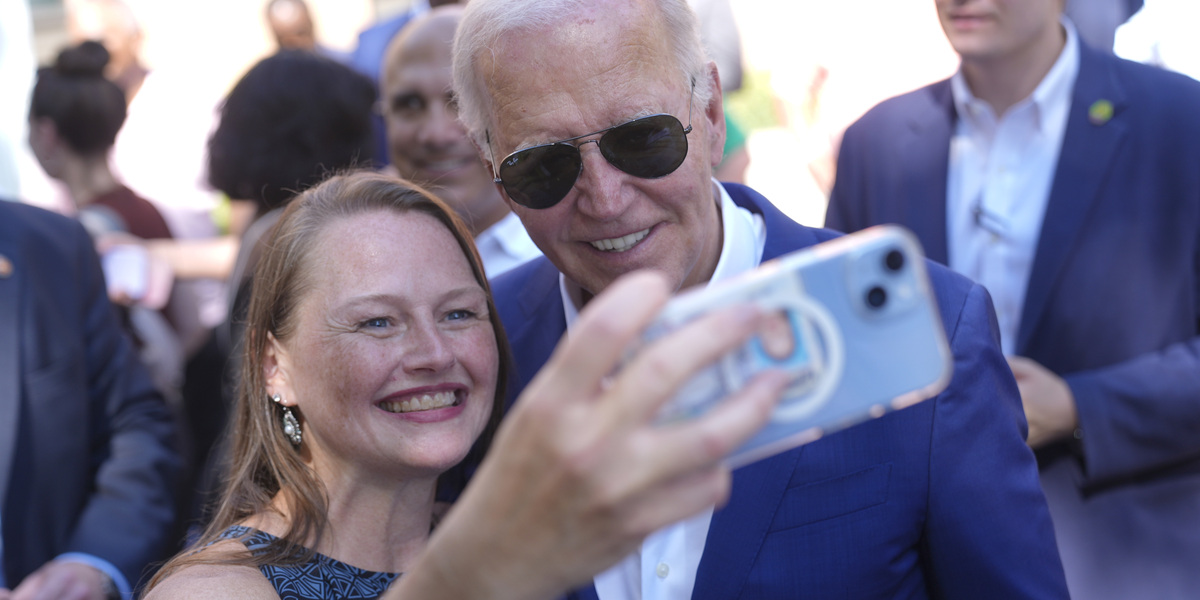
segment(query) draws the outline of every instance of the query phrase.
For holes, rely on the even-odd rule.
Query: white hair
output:
[[[490,98],[485,79],[476,72],[479,56],[492,53],[498,40],[566,22],[579,11],[594,4],[594,0],[471,0],[466,6],[453,42],[453,81],[458,103],[459,118],[472,138],[481,148],[485,148],[485,130],[489,128]],[[662,27],[679,68],[683,85],[689,89],[694,84],[695,102],[701,106],[706,105],[715,91],[706,70],[708,59],[702,45],[696,17],[686,0],[633,0],[649,4],[661,20]]]

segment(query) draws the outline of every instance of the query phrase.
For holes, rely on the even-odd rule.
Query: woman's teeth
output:
[[[378,404],[384,411],[395,413],[404,413],[436,409],[454,405],[457,395],[452,391],[446,391],[433,394],[427,394],[398,402],[382,402]]]

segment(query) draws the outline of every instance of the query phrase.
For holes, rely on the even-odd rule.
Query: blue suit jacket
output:
[[[949,389],[933,399],[736,470],[729,503],[714,513],[692,596],[699,599],[768,598],[1066,598],[1066,591],[1044,500],[1038,486],[1033,456],[1023,442],[1024,424],[1015,385],[999,351],[990,300],[983,288],[931,263],[930,271],[955,359],[955,372]],[[556,269],[546,258],[539,258],[495,279],[492,288],[518,364],[511,401],[544,363],[566,328]],[[764,260],[832,238],[833,232],[806,228],[791,221],[750,188],[725,183],[734,202],[764,217],[767,232]],[[578,597],[596,598],[590,585]]]
[[[121,571],[131,585],[136,585],[145,567],[174,548],[171,537],[175,514],[175,479],[181,464],[171,439],[176,431],[169,411],[142,366],[107,297],[100,265],[87,232],[75,221],[37,208],[0,200],[0,254],[12,268],[0,271],[0,495],[2,512],[4,572],[10,587],[62,552],[81,552],[104,559]]]
[[[1200,357],[1200,107],[1200,83],[1185,77],[1107,56],[1081,45],[1079,70],[1059,160],[1031,273],[1014,352],[1033,358],[1065,378],[1077,400],[1083,443],[1039,450],[1043,480],[1073,596],[1081,598],[1191,598],[1200,592]],[[950,140],[957,120],[948,80],[881,103],[846,131],[838,161],[838,174],[827,216],[827,225],[847,232],[890,221],[916,230],[930,258],[947,263],[946,191]],[[1114,106],[1111,120],[1089,121],[1089,107],[1103,99]]]

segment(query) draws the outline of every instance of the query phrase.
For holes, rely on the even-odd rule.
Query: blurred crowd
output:
[[[295,195],[334,174],[358,168],[421,183],[455,210],[473,238],[488,278],[542,254],[500,192],[458,118],[449,68],[455,18],[414,31],[405,26],[448,1],[415,0],[409,4],[348,9],[333,28],[319,18],[340,10],[335,2],[268,0],[224,31],[184,32],[188,18],[169,20],[152,3],[129,0],[63,0],[62,45],[38,63],[31,8],[24,0],[3,0],[0,19],[0,199],[43,206],[76,219],[91,237],[104,271],[106,295],[119,309],[119,321],[167,408],[176,436],[159,436],[181,459],[161,483],[184,492],[164,494],[176,519],[163,519],[168,534],[155,535],[138,559],[161,560],[198,537],[222,480],[227,450],[221,440],[232,409],[253,277],[274,227]],[[774,2],[767,0],[693,0],[706,50],[716,62],[725,105],[726,144],[713,176],[723,182],[747,184],[771,199],[782,212],[804,225],[821,226],[838,176],[839,151],[847,128],[883,100],[948,77],[959,71],[960,56],[943,35],[933,0],[867,0],[860,2]],[[1200,48],[1191,30],[1200,23],[1200,11],[1192,0],[1065,0],[1065,17],[1082,43],[1095,50],[1200,78]],[[250,30],[269,40],[229,62],[241,69],[230,75],[203,69],[204,58]],[[104,572],[127,598],[144,572],[105,562]],[[0,522],[5,532],[0,558],[12,562],[25,551],[9,542],[12,513],[0,487]],[[42,567],[28,561],[7,570],[9,586]],[[831,214],[829,224],[846,230],[868,225]],[[211,10],[201,4],[170,8],[175,14]],[[146,59],[149,38],[160,48],[157,62]],[[0,280],[11,266],[0,252]],[[1111,118],[1098,102],[1094,120]],[[102,462],[121,448],[86,459]]]

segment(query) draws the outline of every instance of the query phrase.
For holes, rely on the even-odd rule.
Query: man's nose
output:
[[[435,104],[430,110],[429,115],[421,130],[421,142],[432,145],[441,146],[447,146],[452,145],[465,138],[465,133],[454,112],[441,105]]]
[[[577,209],[588,217],[598,220],[610,220],[620,217],[629,206],[630,199],[626,197],[627,189],[626,182],[631,176],[621,171],[607,161],[599,149],[598,140],[588,140],[579,144],[583,167],[576,185],[576,190],[579,195],[577,201]]]

